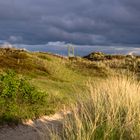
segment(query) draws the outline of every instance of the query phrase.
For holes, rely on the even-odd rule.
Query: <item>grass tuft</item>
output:
[[[56,139],[79,140],[120,140],[118,139],[125,140],[136,140],[140,138],[140,95],[139,97],[140,91],[140,83],[135,80],[135,78],[131,79],[127,77],[123,76],[115,76],[98,83],[92,82],[88,83],[89,92],[77,95],[77,103],[71,107],[71,114],[66,117],[64,121],[63,131],[61,136],[55,135]]]

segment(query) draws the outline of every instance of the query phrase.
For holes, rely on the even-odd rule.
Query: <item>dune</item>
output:
[[[34,121],[30,120],[22,124],[20,124],[17,126],[11,127],[13,126],[2,126],[0,129],[0,140],[50,140],[51,134],[50,130],[56,132],[60,132],[62,129],[62,125],[63,113],[58,113],[52,116],[44,116]]]

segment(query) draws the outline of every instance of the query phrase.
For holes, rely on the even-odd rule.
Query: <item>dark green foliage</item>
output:
[[[22,120],[22,119],[33,118],[34,118],[40,115],[38,114],[45,113],[45,108],[43,111],[41,108],[45,105],[47,105],[47,94],[39,91],[34,88],[26,79],[17,75],[16,74],[14,71],[9,70],[6,74],[4,74],[0,75],[0,117],[0,123],[9,123],[14,122],[16,123]],[[40,111],[39,109],[40,108]]]
[[[116,59],[121,60],[125,59],[126,56],[124,55],[113,55],[105,54],[101,52],[93,52],[88,55],[83,58],[87,58],[89,60],[94,61],[98,61],[111,60]]]
[[[101,52],[94,52],[90,54],[89,57],[91,60],[99,61],[100,60],[104,60],[105,56],[105,54]]]

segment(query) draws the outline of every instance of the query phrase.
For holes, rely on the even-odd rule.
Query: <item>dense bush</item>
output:
[[[16,123],[22,120],[23,119],[33,118],[38,117],[42,112],[43,114],[45,110],[42,109],[43,106],[46,105],[47,101],[47,94],[43,92],[41,92],[36,89],[24,78],[20,76],[19,76],[13,71],[9,70],[6,74],[1,74],[0,77],[0,119],[0,123],[7,123],[16,122]]]
[[[89,57],[91,57],[89,58],[96,61],[103,60],[105,59],[105,54],[101,52],[94,52],[92,53],[91,53]]]

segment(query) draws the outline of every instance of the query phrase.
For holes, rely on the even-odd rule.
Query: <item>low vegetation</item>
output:
[[[140,83],[134,78],[130,79],[129,77],[121,76],[115,76],[108,79],[101,81],[97,83],[93,82],[88,82],[88,87],[89,91],[81,93],[77,95],[77,103],[71,106],[71,114],[65,117],[63,124],[63,131],[61,135],[55,134],[52,133],[52,139],[57,139],[57,140],[61,139],[72,140],[136,140],[140,138],[140,95],[139,97],[140,91]]]
[[[94,52],[90,54],[89,55],[84,57],[84,58],[93,62],[104,64],[105,67],[108,67],[114,70],[115,71],[124,71],[130,73],[136,74],[139,80],[140,80],[140,56],[130,55],[109,55],[99,52]]]
[[[23,77],[16,75],[17,74],[13,71],[10,70],[5,73],[6,74],[1,74],[0,77],[0,119],[0,124],[10,123],[12,122],[16,123],[20,122],[24,119],[34,118],[40,115],[41,114],[45,114],[46,110],[48,110],[44,108],[47,107],[47,93],[39,91],[34,87]]]
[[[120,55],[107,55],[103,53],[93,53],[83,58],[79,57],[69,58],[52,55],[50,53],[36,52],[28,52],[23,50],[4,48],[0,48],[0,120],[0,124],[9,124],[13,123],[17,124],[28,119],[35,119],[43,115],[46,115],[54,113],[60,110],[65,106],[71,111],[71,114],[66,117],[64,121],[64,128],[62,134],[58,136],[54,134],[56,139],[81,140],[116,140],[120,139],[125,140],[130,139],[137,140],[140,136],[140,123],[139,119],[140,109],[140,100],[139,96],[140,92],[140,56]],[[89,81],[87,87],[87,81]]]

